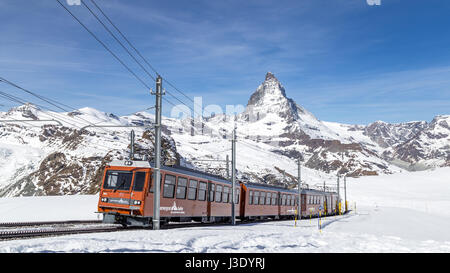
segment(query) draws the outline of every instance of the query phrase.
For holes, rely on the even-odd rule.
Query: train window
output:
[[[154,176],[154,172],[152,176],[151,175],[150,187],[151,185],[150,192],[153,193],[154,191],[154,182],[153,184]],[[162,182],[163,175],[161,172],[160,177],[160,188],[161,188],[163,183]]]
[[[135,175],[133,187],[133,191],[142,191],[144,187],[145,182],[146,174],[145,172],[136,172]]]
[[[214,200],[214,194],[215,188],[215,184],[211,183],[209,183],[209,196],[208,200],[209,202],[213,202]]]
[[[252,205],[253,203],[253,191],[249,191],[249,205]]]
[[[222,202],[222,192],[223,186],[219,185],[217,185],[216,188],[215,202]]]
[[[282,197],[282,204],[283,206],[286,205],[287,198],[285,194],[283,194]]]
[[[132,172],[120,171],[107,171],[103,187],[104,189],[125,190],[129,190],[130,186],[131,186],[132,176]]]
[[[272,193],[272,205],[277,205],[277,193]]]
[[[268,192],[266,196],[266,205],[271,205],[271,197],[272,193]]]
[[[197,189],[198,181],[194,180],[189,180],[188,197],[189,200],[194,200],[196,199]]]
[[[266,204],[265,203],[266,192],[261,192],[260,195],[260,202],[258,202],[262,205]]]
[[[259,203],[259,193],[260,192],[256,191],[254,193],[254,205],[258,205]]]
[[[287,204],[288,206],[292,205],[292,197],[293,196],[289,195],[287,197]]]
[[[223,194],[222,199],[222,200],[224,203],[228,203],[229,202],[229,198],[227,197],[229,197],[230,187],[224,186]]]
[[[186,199],[186,193],[187,183],[187,179],[182,177],[178,177],[178,181],[176,193],[176,198],[179,199]]]
[[[239,198],[240,194],[239,193],[239,189],[238,187],[235,191],[235,204],[238,204],[240,199]]]
[[[168,198],[172,198],[174,197],[175,185],[176,177],[171,175],[167,175],[166,173],[165,178],[163,192],[163,197]]]
[[[205,201],[206,199],[207,183],[205,182],[199,182],[198,199],[200,201]]]

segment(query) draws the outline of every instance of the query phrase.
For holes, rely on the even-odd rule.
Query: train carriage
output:
[[[280,187],[261,184],[250,183],[246,183],[241,185],[244,191],[243,194],[241,213],[241,219],[254,219],[271,218],[275,219],[286,218],[293,218],[295,217],[298,204],[298,192],[296,191]]]
[[[280,210],[278,205],[279,195],[278,188],[252,183],[242,183],[243,193],[242,205],[240,217],[243,219],[269,218],[279,219]]]
[[[220,177],[185,168],[161,166],[160,217],[162,222],[174,221],[195,220],[206,222],[225,221],[230,219],[231,209],[231,182]],[[115,161],[106,166],[99,198],[98,212],[104,214],[104,223],[119,223],[125,226],[129,225],[138,226],[151,226],[153,214],[153,194],[154,190],[153,175],[153,167],[146,161]],[[237,184],[236,189],[235,213],[239,216],[239,204],[240,188]]]
[[[336,206],[338,197],[337,193],[333,192],[326,192],[325,195],[324,206],[326,215],[334,215],[336,212]]]
[[[280,195],[280,200],[279,204],[280,210],[280,217],[283,218],[290,218],[294,219],[295,216],[297,211],[298,205],[298,191],[291,190],[285,189],[281,189],[279,193]]]
[[[231,220],[232,183],[224,178],[206,173],[182,167],[175,167],[161,166],[160,193],[160,221],[163,223],[171,221],[225,222]],[[145,161],[115,161],[105,167],[98,205],[98,212],[104,214],[103,223],[117,223],[127,226],[140,226],[147,227],[152,226],[154,185],[153,180],[154,170],[151,164]],[[240,183],[235,185],[235,216],[242,220],[268,218],[278,219],[295,217],[298,206],[298,191],[275,186],[251,183]],[[301,206],[300,217],[316,216],[318,212],[330,214],[334,214],[337,201],[337,194],[304,188],[301,192]]]
[[[303,189],[301,193],[302,197],[302,217],[306,217],[317,216],[320,212],[323,216],[325,212],[326,202],[326,198],[325,200],[326,194],[322,191],[321,191],[310,189]]]

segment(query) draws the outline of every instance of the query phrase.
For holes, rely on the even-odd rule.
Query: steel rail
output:
[[[72,220],[68,221],[49,221],[29,222],[6,222],[0,223],[0,227],[16,227],[33,226],[54,225],[63,225],[68,224],[66,225],[73,224],[100,224],[103,222],[100,220]]]
[[[59,228],[45,229],[23,230],[12,230],[0,231],[0,240],[17,239],[21,239],[37,237],[54,236],[62,235],[79,234],[93,233],[108,232],[122,231],[126,229],[121,226],[111,226],[107,227],[101,227],[79,228]]]

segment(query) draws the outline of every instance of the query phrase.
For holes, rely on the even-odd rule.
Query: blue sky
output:
[[[382,0],[380,6],[369,6],[365,0],[241,1],[195,1],[95,0],[162,75],[191,97],[201,96],[205,105],[246,104],[250,96],[263,80],[267,71],[273,72],[286,88],[286,94],[322,120],[356,124],[366,124],[378,120],[401,122],[413,120],[430,120],[436,115],[450,113],[450,2],[439,0],[420,1]],[[88,106],[120,115],[128,114],[154,105],[154,97],[106,51],[54,0],[31,1],[27,0],[0,0],[0,75],[24,87],[77,108]],[[113,40],[83,6],[67,6],[152,87],[154,83]],[[0,90],[29,99],[21,93],[1,83]],[[13,104],[0,98],[2,112]],[[171,105],[165,104],[165,112],[168,116]],[[165,89],[174,94],[179,94],[166,85]],[[165,97],[178,104],[172,97]]]

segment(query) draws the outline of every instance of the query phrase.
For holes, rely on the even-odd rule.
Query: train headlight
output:
[[[133,204],[136,205],[141,205],[141,201],[137,200],[134,200]]]
[[[101,200],[103,202],[107,202],[108,200],[108,198],[104,197],[102,197]]]

